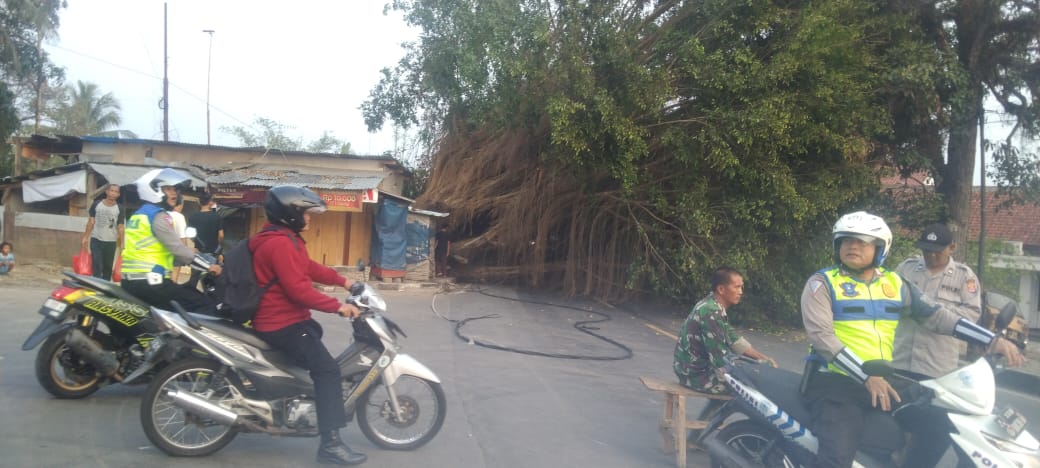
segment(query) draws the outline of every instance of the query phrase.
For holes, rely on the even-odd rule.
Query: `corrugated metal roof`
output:
[[[207,182],[214,185],[235,185],[259,187],[272,187],[278,185],[295,185],[319,189],[348,190],[353,191],[377,188],[385,176],[381,173],[370,171],[341,171],[335,175],[310,173],[297,170],[283,170],[247,168],[230,171],[207,177]]]
[[[154,166],[124,165],[93,163],[87,163],[91,169],[100,174],[110,183],[114,183],[122,186],[131,184],[148,171],[161,167],[170,167],[168,166]],[[193,187],[198,188],[206,188],[206,182],[192,175],[189,170],[175,167],[173,169],[191,178]]]

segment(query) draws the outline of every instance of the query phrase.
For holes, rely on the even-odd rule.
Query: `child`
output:
[[[0,246],[0,274],[5,275],[13,269],[15,264],[15,257],[13,251],[13,245],[9,242],[3,242]]]

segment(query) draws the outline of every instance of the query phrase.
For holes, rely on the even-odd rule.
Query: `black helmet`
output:
[[[298,233],[305,227],[303,214],[307,212],[318,214],[325,212],[327,208],[326,203],[315,193],[307,188],[289,185],[274,186],[268,191],[264,205],[266,215],[269,222],[287,227]]]

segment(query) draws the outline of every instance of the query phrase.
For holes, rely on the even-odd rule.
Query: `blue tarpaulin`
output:
[[[406,230],[407,244],[407,263],[412,264],[416,264],[429,259],[430,255],[430,229],[428,225],[414,221],[407,224]]]
[[[406,262],[406,250],[407,244],[406,231],[408,208],[407,204],[387,197],[381,197],[373,226],[374,230],[371,247],[371,263],[378,266],[384,270],[405,270]]]

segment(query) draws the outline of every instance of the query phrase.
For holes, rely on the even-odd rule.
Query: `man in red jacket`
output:
[[[308,229],[311,215],[323,213],[327,208],[323,200],[309,189],[293,186],[275,186],[268,192],[265,207],[268,223],[261,232],[249,240],[249,247],[253,254],[254,271],[258,284],[272,284],[262,297],[252,322],[257,334],[268,343],[288,354],[309,371],[315,386],[316,410],[321,441],[317,455],[318,462],[345,465],[360,464],[368,458],[363,454],[352,450],[340,440],[339,429],[346,426],[340,373],[338,365],[321,341],[323,329],[311,316],[311,309],[356,318],[360,310],[353,305],[340,303],[337,299],[313,289],[312,282],[347,287],[347,280],[332,269],[310,260],[304,241],[299,233]]]

